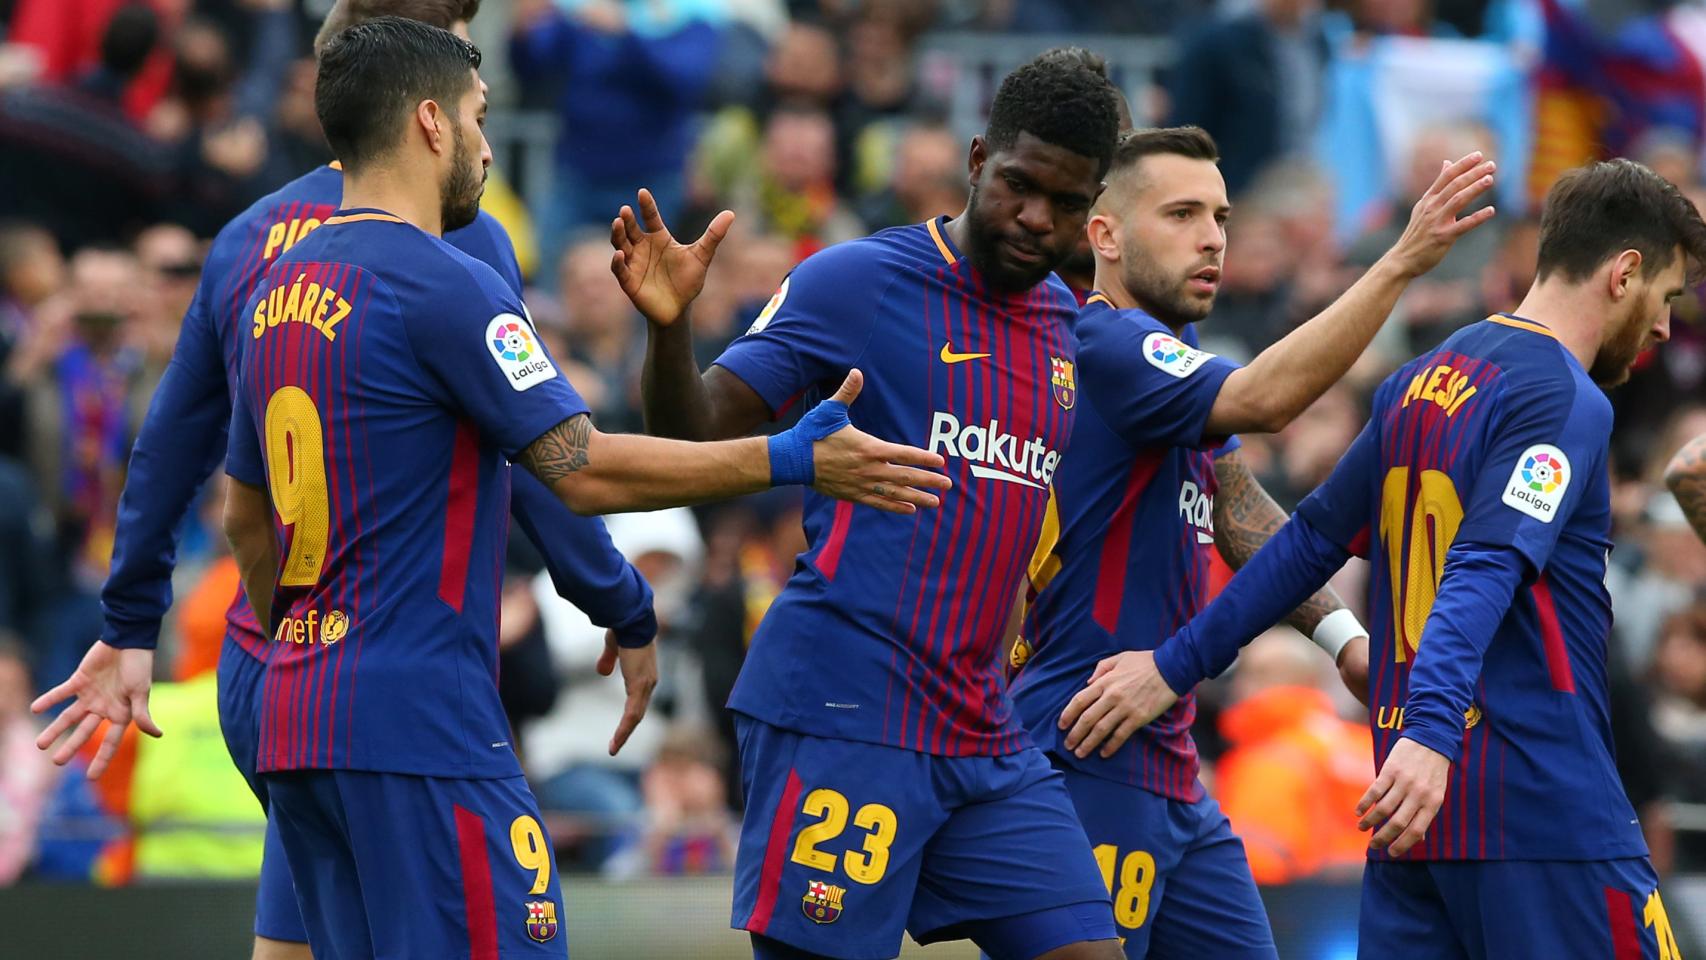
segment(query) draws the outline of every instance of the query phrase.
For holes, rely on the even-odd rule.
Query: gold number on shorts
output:
[[[1139,850],[1129,851],[1122,861],[1114,844],[1103,844],[1095,847],[1093,851],[1106,886],[1113,899],[1116,921],[1122,927],[1135,930],[1142,927],[1148,916],[1151,889],[1154,881],[1155,865],[1151,853]]]
[[[1644,925],[1653,929],[1657,945],[1658,960],[1683,960],[1665,908],[1658,891],[1654,890],[1647,899],[1643,913]]]
[[[545,892],[548,888],[552,858],[552,852],[541,827],[531,815],[521,815],[513,821],[510,828],[510,838],[515,859],[522,868],[535,871],[535,879],[530,891],[534,895]]]
[[[834,790],[821,788],[811,791],[805,799],[800,812],[820,819],[802,829],[798,835],[791,858],[793,862],[824,872],[834,872],[837,861],[835,855],[817,849],[818,845],[838,837],[846,828],[850,806],[845,796]],[[854,826],[868,831],[863,843],[863,851],[847,850],[843,858],[844,873],[853,881],[866,885],[878,883],[886,872],[890,856],[890,847],[897,832],[897,818],[893,810],[885,805],[872,803],[861,806],[853,816]]]
[[[322,427],[318,409],[311,395],[297,386],[284,386],[270,396],[265,413],[265,432],[268,483],[274,507],[282,524],[292,527],[290,548],[278,581],[281,586],[311,586],[319,580],[325,563],[329,529],[328,489]]]

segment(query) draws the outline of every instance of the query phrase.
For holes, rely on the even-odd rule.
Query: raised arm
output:
[[[1699,537],[1706,542],[1706,433],[1684,445],[1667,465],[1664,476],[1666,485],[1676,497],[1685,515]]]
[[[770,418],[771,410],[755,390],[726,370],[715,366],[701,375],[693,350],[690,305],[701,291],[711,260],[733,223],[735,214],[723,210],[692,245],[677,243],[669,231],[649,190],[638,192],[639,217],[631,206],[623,206],[612,224],[612,271],[623,289],[647,321],[648,343],[642,385],[646,431],[652,435],[695,441],[719,440],[745,436]]]
[[[1215,469],[1218,487],[1214,502],[1214,529],[1217,551],[1234,571],[1241,569],[1286,522],[1286,516],[1253,475],[1237,449],[1216,458]],[[1368,656],[1368,635],[1331,586],[1323,586],[1288,615],[1285,621],[1332,655],[1347,688],[1366,703]]]
[[[1247,366],[1228,375],[1208,419],[1208,437],[1248,432],[1276,432],[1296,417],[1348,371],[1372,340],[1410,282],[1438,264],[1458,238],[1493,217],[1493,208],[1488,205],[1459,220],[1456,214],[1493,186],[1494,164],[1475,152],[1444,166],[1435,182],[1416,204],[1403,236],[1358,281],[1329,307],[1262,352]]]

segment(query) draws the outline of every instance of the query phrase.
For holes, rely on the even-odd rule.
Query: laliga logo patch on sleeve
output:
[[[1537,444],[1528,448],[1519,456],[1502,497],[1504,503],[1525,514],[1546,523],[1553,522],[1572,478],[1572,469],[1565,454],[1555,446],[1547,444]]]
[[[1191,347],[1182,341],[1166,333],[1152,332],[1146,336],[1143,342],[1144,359],[1159,370],[1180,379],[1187,377],[1201,367],[1213,354]]]
[[[776,291],[747,331],[747,335],[756,334],[764,330],[783,304],[787,296],[792,275],[784,279]]]
[[[523,391],[557,376],[556,369],[546,356],[529,322],[516,314],[506,313],[495,316],[488,325],[486,335],[488,349],[514,391]]]

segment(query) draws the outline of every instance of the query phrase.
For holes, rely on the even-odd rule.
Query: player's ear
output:
[[[980,179],[982,171],[987,158],[987,149],[982,135],[973,136],[968,156],[968,171],[971,183],[975,186]]]
[[[1610,287],[1609,292],[1612,301],[1618,301],[1628,294],[1637,273],[1640,269],[1643,261],[1640,251],[1633,249],[1626,249],[1613,259],[1608,279]]]
[[[1088,221],[1086,226],[1089,242],[1093,252],[1100,258],[1115,262],[1121,259],[1116,234],[1118,225],[1108,214],[1094,214]]]
[[[435,100],[427,99],[419,102],[416,107],[415,116],[416,121],[426,138],[428,146],[436,153],[442,151],[441,141],[445,134],[443,111]]]

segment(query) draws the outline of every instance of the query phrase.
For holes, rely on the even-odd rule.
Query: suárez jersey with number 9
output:
[[[1472,698],[1462,717],[1462,745],[1438,818],[1406,859],[1588,860],[1643,856],[1647,849],[1614,765],[1606,665],[1612,610],[1604,582],[1611,539],[1608,445],[1613,418],[1609,400],[1547,327],[1516,317],[1495,316],[1453,334],[1441,347],[1408,363],[1376,390],[1371,420],[1327,482],[1300,504],[1297,512],[1325,536],[1370,561],[1370,714],[1379,768],[1403,732],[1411,666],[1430,654],[1425,628],[1449,550],[1455,543],[1516,548],[1529,568],[1485,655]]]
[[[241,378],[234,405],[226,470],[236,479],[269,492],[279,537],[278,587],[273,602],[273,642],[262,687],[259,771],[340,768],[449,777],[507,777],[521,774],[496,686],[498,593],[509,506],[507,460],[563,420],[588,409],[548,355],[517,297],[492,268],[382,210],[345,210],[331,217],[269,267],[243,311]]]
[[[1052,480],[1071,428],[1077,401],[1072,323],[1077,304],[1069,289],[1053,275],[1023,293],[990,291],[977,269],[953,247],[943,217],[830,247],[800,263],[752,327],[716,361],[780,412],[804,393],[810,400],[832,394],[852,367],[862,370],[866,385],[849,412],[853,425],[877,438],[940,452],[954,485],[937,508],[901,516],[807,492],[804,513],[808,550],[758,628],[729,703],[730,708],[779,727],[818,737],[873,742],[940,756],[1001,755],[1030,745],[1007,695],[1002,652],[1013,604],[1043,521]]]

